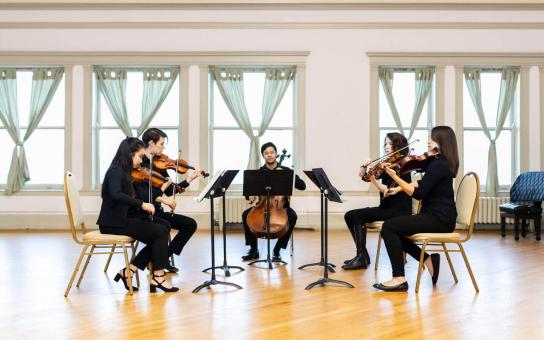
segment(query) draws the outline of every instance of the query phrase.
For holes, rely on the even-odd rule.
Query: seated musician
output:
[[[280,250],[286,248],[297,220],[297,214],[289,205],[289,201],[285,200],[285,207],[287,210],[289,227],[286,234],[278,238],[277,242],[273,249],[273,260],[281,260]],[[257,245],[257,238],[249,228],[247,221],[247,217],[251,209],[251,207],[243,212],[242,217],[244,228],[246,245],[250,246],[248,253],[244,256],[242,256],[242,260],[253,260],[259,258],[259,253]],[[277,148],[273,143],[269,142],[261,145],[261,154],[266,164],[259,169],[263,171],[274,171],[278,169],[289,169],[278,164],[276,159],[277,157]],[[297,175],[295,175],[295,188],[299,190],[305,190],[306,186],[305,182]],[[257,198],[253,197],[249,200],[254,200]]]
[[[155,215],[152,217],[154,222],[179,231],[169,244],[168,255],[169,257],[174,254],[179,255],[188,241],[196,230],[197,226],[196,221],[190,217],[179,214],[174,214],[173,212],[176,207],[176,202],[173,196],[173,187],[171,179],[160,187],[149,187],[149,182],[135,182],[134,186],[137,198],[145,202],[149,202],[149,190],[151,190],[151,201],[155,207]],[[155,128],[148,128],[141,137],[145,145],[145,153],[142,158],[141,167],[149,168],[151,158],[162,154],[167,136],[162,130]],[[186,180],[178,184],[183,188],[189,187],[189,183],[201,175],[202,171],[197,169],[189,174]],[[140,210],[136,211],[132,211],[132,216],[146,220],[150,217],[144,212]],[[177,272],[180,270],[169,263],[164,268],[170,272]],[[153,169],[165,177],[169,177],[166,170]],[[163,210],[162,203],[172,209],[172,213]]]
[[[408,195],[401,191],[400,187],[392,187],[393,180],[385,172],[381,174],[381,181],[370,175],[370,180],[375,187],[380,191],[380,205],[377,207],[372,207],[350,210],[344,216],[347,226],[356,245],[356,257],[346,260],[342,268],[346,270],[362,269],[366,269],[370,262],[370,258],[366,248],[366,242],[367,230],[364,223],[379,221],[384,221],[394,217],[412,214],[412,206],[411,199]],[[402,134],[395,132],[387,134],[384,141],[384,150],[387,155],[407,146],[407,140]],[[367,167],[370,163],[370,159],[364,161],[359,171],[359,176],[364,177],[367,172]],[[398,192],[398,194],[385,197],[384,195],[388,189]],[[411,182],[411,175],[408,173],[402,177],[405,182]],[[408,154],[408,148],[401,151],[403,157]]]

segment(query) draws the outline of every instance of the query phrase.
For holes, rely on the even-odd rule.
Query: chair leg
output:
[[[376,255],[375,264],[375,271],[377,271],[378,267],[379,260],[381,247],[381,243],[382,239],[381,236],[381,232],[378,232],[378,242]]]
[[[541,214],[537,215],[534,221],[535,231],[535,236],[537,241],[540,241],[541,239],[541,220],[542,216],[540,215]]]
[[[501,232],[501,236],[504,237],[506,236],[506,218],[503,216],[501,216],[500,219]]]
[[[519,240],[519,219],[516,215],[514,218],[514,229],[515,239],[516,241]]]
[[[294,250],[294,228],[293,231],[292,230],[290,241],[291,239],[290,246],[291,249],[290,256],[293,256]]]
[[[91,256],[92,256],[94,251],[96,247],[97,246],[93,245],[88,255],[87,254],[87,259],[84,265],[76,286],[76,287],[80,288],[80,284],[86,271],[88,265],[90,261]]]
[[[85,254],[87,249],[90,246],[86,245],[83,248],[75,267],[70,280],[66,289],[65,292],[64,296],[67,297],[71,289],[73,282],[78,271],[82,260],[84,255]]]
[[[446,243],[442,243],[442,246],[446,257],[449,264],[450,269],[455,282],[456,283],[458,283],[458,281],[451,259],[447,248],[445,244]]]
[[[129,268],[130,268],[130,264],[128,256],[128,253],[125,244],[121,244],[122,247],[125,260],[126,266],[128,274],[128,278],[127,276],[128,281],[129,291],[129,295],[133,295],[132,282],[132,273]]]
[[[136,250],[134,242],[130,243],[130,244],[132,252],[131,259],[130,258],[130,262],[131,264],[135,256]],[[137,286],[138,288],[140,287],[140,283],[138,269],[135,274]]]
[[[417,276],[416,287],[415,292],[418,293],[420,284],[421,275],[423,270],[424,256],[426,249],[426,248],[428,241],[424,241],[423,245],[422,246],[421,253],[419,261],[418,272]]]
[[[105,266],[104,271],[106,273],[109,267],[110,262],[112,258],[114,252],[116,248],[116,244],[113,244],[112,248]]]
[[[479,292],[479,289],[472,271],[467,257],[461,243],[457,243],[464,259],[466,266],[472,280],[476,292]]]
[[[521,233],[522,237],[524,237],[525,239],[527,232],[527,221],[524,217],[522,220],[521,218]]]

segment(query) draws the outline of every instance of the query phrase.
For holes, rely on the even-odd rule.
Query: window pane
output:
[[[498,171],[499,185],[512,185],[512,165],[514,161],[514,149],[512,146],[512,132],[509,130],[503,130],[500,135],[496,142]]]
[[[135,127],[141,125],[141,108],[142,104],[143,84],[143,73],[139,71],[137,72],[128,72],[127,75],[126,98],[126,104],[130,127],[134,126]]]
[[[178,126],[179,118],[179,81],[176,79],[166,98],[159,109],[159,110],[153,119],[151,126]],[[170,132],[167,136],[171,137]],[[140,97],[140,104],[142,100]],[[138,126],[140,123],[138,121]]]
[[[500,72],[487,72],[481,74],[481,88],[482,104],[486,123],[488,127],[493,128],[496,126],[496,116],[500,90],[501,74]],[[464,114],[464,127],[475,127],[480,128],[481,124],[479,120],[467,86],[464,80],[463,106]]]
[[[247,110],[252,126],[255,127],[259,126],[261,122],[262,112],[262,104],[264,88],[265,74],[264,72],[244,72],[244,98],[246,105]]]
[[[25,143],[25,153],[27,158],[31,179],[26,185],[39,184],[63,184],[64,162],[64,129],[48,129],[46,130],[36,129]],[[51,146],[54,146],[56,151],[52,152]],[[27,132],[23,130],[22,133]]]
[[[0,153],[0,184],[7,184],[7,178],[9,169],[11,162],[11,160],[14,144],[6,129],[1,128],[0,131],[0,143],[4,152]],[[1,121],[0,124],[1,127]]]
[[[98,157],[99,165],[99,183],[102,183],[104,175],[108,168],[117,150],[120,143],[125,137],[123,133],[118,129],[105,129],[99,131],[99,141],[98,145],[99,153]]]
[[[294,113],[293,115],[294,107],[294,90],[293,81],[292,81],[285,93],[280,104],[277,109],[269,127],[289,127],[293,126],[294,122]]]
[[[475,171],[479,176],[481,186],[485,186],[487,175],[488,157],[489,141],[482,131],[464,131],[464,172]]]
[[[39,123],[39,127],[61,127],[65,125],[65,83],[64,76],[61,80],[52,100],[49,105],[46,112]]]
[[[213,122],[214,126],[229,127],[237,127],[237,124],[226,105],[218,88],[216,82],[213,82]]]
[[[115,122],[104,97],[100,92],[100,126],[105,127],[117,127],[117,123]],[[97,85],[97,91],[100,91],[98,87]]]
[[[32,71],[16,71],[17,81],[17,107],[19,118],[20,127],[24,127],[28,126],[29,115],[31,95],[32,81]],[[22,134],[21,136],[21,137],[25,134]]]
[[[236,169],[245,170],[247,166],[249,155],[250,142],[248,137],[240,130],[215,130],[213,137],[213,170],[214,174],[218,170]],[[234,180],[233,184],[242,184],[243,175],[241,171]]]

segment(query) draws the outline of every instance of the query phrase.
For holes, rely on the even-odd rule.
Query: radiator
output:
[[[480,197],[479,202],[478,210],[476,219],[476,223],[485,224],[496,224],[500,223],[500,218],[499,205],[506,203],[510,201],[509,197]]]
[[[242,223],[242,212],[249,207],[248,201],[244,197],[236,196],[231,197],[227,196],[226,198],[225,217],[225,223]],[[218,203],[216,207],[219,218],[220,226],[222,225],[222,198],[216,201]]]

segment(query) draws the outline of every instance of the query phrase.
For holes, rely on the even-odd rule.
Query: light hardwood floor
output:
[[[305,291],[304,287],[323,275],[319,267],[298,271],[297,266],[319,260],[319,232],[296,231],[294,256],[285,251],[283,257],[290,264],[271,270],[251,267],[226,279],[243,286],[242,290],[220,286],[194,294],[190,292],[210,276],[200,271],[210,264],[209,232],[201,231],[196,234],[177,261],[182,271],[172,279],[182,290],[177,294],[150,294],[146,277],[142,274],[142,289],[131,298],[120,284],[111,280],[122,264],[121,256],[114,258],[109,273],[103,274],[106,256],[93,257],[80,288],[73,288],[68,298],[63,297],[64,290],[81,248],[74,244],[68,233],[8,232],[0,233],[1,282],[0,287],[0,338],[81,339],[143,338],[202,339],[210,338],[233,339],[259,338],[290,339],[421,338],[478,339],[492,337],[496,339],[544,339],[544,292],[542,288],[544,255],[544,242],[537,243],[532,234],[516,243],[510,234],[503,240],[497,232],[479,233],[465,246],[480,288],[480,294],[475,293],[459,253],[452,257],[460,282],[455,285],[443,256],[440,276],[437,287],[433,288],[428,275],[424,276],[419,295],[413,292],[418,264],[410,258],[407,267],[407,275],[410,285],[409,293],[387,293],[374,291],[371,284],[390,277],[390,264],[384,250],[379,270],[338,271],[330,277],[347,281],[355,285],[354,289],[330,286]],[[354,253],[348,232],[334,230],[330,235],[330,260],[337,265]],[[245,250],[242,233],[231,233],[228,238],[229,264],[240,264],[239,257]],[[376,249],[376,234],[371,233],[367,243],[372,258]],[[221,237],[217,237],[217,261],[222,261]],[[221,271],[217,271],[218,279],[224,279]]]

